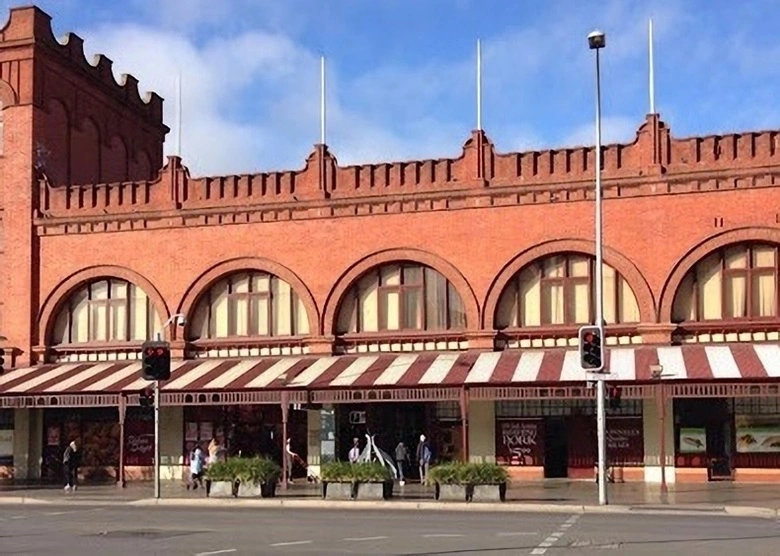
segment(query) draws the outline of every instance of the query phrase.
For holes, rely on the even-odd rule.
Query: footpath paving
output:
[[[114,505],[154,505],[184,507],[271,507],[360,510],[373,509],[508,512],[589,513],[645,513],[712,514],[777,519],[780,514],[780,484],[713,483],[670,485],[668,494],[662,495],[659,488],[638,483],[617,483],[609,485],[609,506],[598,506],[597,485],[591,481],[548,480],[543,482],[514,482],[508,490],[506,503],[479,503],[439,502],[434,500],[433,488],[416,484],[396,485],[393,498],[387,501],[327,501],[322,499],[320,487],[306,483],[290,485],[287,491],[279,489],[275,499],[228,499],[206,498],[202,489],[188,491],[181,482],[163,481],[160,499],[154,499],[152,483],[129,483],[124,489],[115,485],[81,486],[76,493],[65,493],[60,486],[0,484],[0,505],[23,504]]]

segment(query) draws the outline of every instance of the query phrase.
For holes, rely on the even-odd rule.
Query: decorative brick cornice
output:
[[[80,234],[110,233],[142,230],[231,225],[283,221],[325,219],[408,213],[579,202],[593,200],[593,188],[590,179],[575,182],[536,185],[491,183],[486,187],[312,201],[295,201],[250,205],[224,206],[208,208],[137,212],[88,214],[81,215],[76,212],[66,216],[43,212],[34,219],[37,233],[42,236]],[[780,168],[766,168],[732,172],[703,172],[695,175],[679,176],[666,176],[660,181],[657,176],[606,180],[604,186],[605,200],[691,193],[726,191],[775,187],[780,183]]]

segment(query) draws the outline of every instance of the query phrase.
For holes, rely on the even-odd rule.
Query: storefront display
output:
[[[504,419],[496,421],[496,461],[502,464],[518,466],[540,466],[544,464],[544,421],[540,419]]]

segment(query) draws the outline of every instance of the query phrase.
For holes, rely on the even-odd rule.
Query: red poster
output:
[[[607,445],[608,459],[612,465],[642,465],[644,461],[644,449],[643,426],[642,418],[634,417],[612,417],[607,419]]]
[[[543,421],[539,419],[502,419],[496,421],[495,453],[497,462],[503,464],[522,466],[542,466],[544,459],[544,450]]]
[[[154,423],[150,421],[134,421],[128,420],[125,424],[125,465],[132,466],[150,466],[154,464]]]

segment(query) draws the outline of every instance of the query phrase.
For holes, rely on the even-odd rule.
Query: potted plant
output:
[[[233,458],[212,464],[206,471],[207,485],[207,495],[211,497],[261,497],[266,498],[275,496],[276,488],[281,472],[280,466],[268,458],[255,457],[251,458]]]
[[[267,498],[274,497],[276,493],[276,489],[281,473],[281,469],[279,465],[270,459],[258,457],[252,458],[238,458],[234,461],[241,462],[237,465],[235,480],[238,484],[237,497],[258,497]]]
[[[476,501],[505,501],[508,478],[507,468],[496,464],[482,463],[447,463],[430,468],[429,479],[435,484],[434,495],[437,500]]]
[[[206,485],[206,495],[210,497],[233,497],[237,495],[236,470],[239,465],[238,458],[224,461],[219,461],[212,464],[207,468],[205,473]]]
[[[344,462],[332,462],[322,466],[321,471],[323,494],[323,498],[330,499],[366,499],[377,500],[388,499],[392,496],[393,484],[392,474],[386,466],[377,462],[348,463]]]

